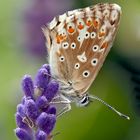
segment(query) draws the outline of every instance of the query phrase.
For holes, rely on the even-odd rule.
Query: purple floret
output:
[[[53,80],[48,84],[48,86],[45,92],[44,91],[44,96],[46,96],[47,100],[50,101],[55,97],[59,89],[59,85],[58,82],[57,82]]]
[[[25,75],[22,81],[22,88],[26,97],[30,97],[33,98],[34,89],[33,82],[30,76],[29,75]]]
[[[59,89],[59,85],[56,81],[52,80],[51,81],[50,73],[50,69],[49,65],[44,64],[39,70],[36,76],[36,79],[34,83],[29,75],[25,75],[22,82],[22,88],[25,96],[22,98],[21,103],[17,105],[17,111],[15,115],[17,127],[15,130],[15,133],[19,140],[47,140],[47,136],[51,136],[51,133],[55,126],[56,120],[56,110],[55,106],[52,106],[50,102],[57,94]],[[40,94],[36,94],[37,90]]]
[[[48,114],[44,112],[42,113],[41,113],[37,120],[37,122],[36,122],[40,129],[47,133],[47,134],[51,134],[50,133],[53,129],[55,125],[56,120],[56,116],[52,114]]]
[[[15,131],[16,136],[20,139],[18,140],[33,140],[32,135],[31,137],[31,133],[27,133],[29,132],[24,129],[20,128],[16,128]]]
[[[32,119],[30,120],[36,120],[39,114],[38,109],[35,102],[31,99],[27,100],[26,99],[25,106],[25,111],[28,117]]]
[[[16,116],[16,122],[18,127],[21,128],[25,129],[29,129],[29,127],[25,122],[24,124],[23,119],[18,112],[17,114],[16,112],[15,118]]]
[[[52,114],[56,115],[56,107],[52,105],[47,108],[47,112],[48,114]]]
[[[46,89],[50,79],[50,75],[49,77],[50,73],[48,76],[48,70],[44,68],[41,68],[38,72],[36,76],[35,82],[35,86],[41,89]]]
[[[50,66],[47,64],[45,64],[41,67],[44,68],[48,71],[48,73],[50,76],[51,79],[51,73]]]
[[[19,116],[25,117],[25,108],[23,104],[18,104],[17,107],[17,112],[21,115]]]
[[[36,140],[47,140],[47,135],[44,131],[40,130],[38,130],[35,137],[36,137]]]
[[[49,103],[46,97],[44,96],[40,96],[42,97],[38,97],[37,101],[36,99],[36,104],[39,109],[41,109],[46,108],[49,104]]]

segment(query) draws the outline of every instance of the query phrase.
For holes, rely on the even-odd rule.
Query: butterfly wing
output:
[[[71,82],[74,89],[81,95],[85,93],[88,89],[96,77],[111,47],[117,31],[118,27],[120,21],[121,9],[117,4],[110,4],[100,4],[82,9],[73,10],[66,13],[54,19],[47,27],[43,29],[45,35],[47,39],[47,45],[49,52],[49,62],[52,68],[52,74],[56,76],[60,80],[66,82]]]

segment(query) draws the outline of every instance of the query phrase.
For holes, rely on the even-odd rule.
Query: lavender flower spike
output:
[[[26,97],[33,97],[33,91],[34,89],[33,82],[30,76],[29,75],[25,75],[22,81],[22,88]]]
[[[50,103],[57,94],[59,89],[59,84],[55,81],[50,79],[50,69],[49,65],[43,65],[39,70],[36,76],[36,80],[32,81],[31,77],[27,75],[23,78],[22,84],[22,88],[24,93],[24,97],[22,98],[21,103],[17,105],[17,111],[15,115],[17,127],[15,130],[16,137],[20,140],[46,140],[50,139],[52,134],[51,134],[53,129],[54,129],[56,121],[56,107],[51,105]],[[39,90],[40,93],[37,97],[36,90]]]

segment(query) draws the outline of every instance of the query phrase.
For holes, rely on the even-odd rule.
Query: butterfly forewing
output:
[[[43,29],[48,42],[47,45],[49,45],[49,54],[50,64],[52,68],[52,74],[56,76],[59,80],[67,82],[71,82],[74,89],[81,95],[85,93],[88,89],[96,77],[111,47],[117,31],[120,19],[121,11],[120,7],[115,4],[97,4],[97,5],[89,7],[68,12],[63,15],[59,16],[52,21],[47,28]]]

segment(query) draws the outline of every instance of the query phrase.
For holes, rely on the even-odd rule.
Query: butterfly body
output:
[[[88,89],[96,77],[99,71],[102,66],[105,59],[112,46],[113,41],[115,37],[118,27],[120,21],[121,9],[117,4],[111,4],[105,3],[107,4],[100,4],[82,9],[73,10],[54,18],[50,24],[45,28],[43,30],[47,40],[47,44],[49,55],[49,63],[52,69],[52,75],[61,81],[64,86],[68,86],[69,91],[65,92],[66,96],[74,96],[80,98],[85,95]]]
[[[81,9],[78,9],[64,13],[64,14],[54,18],[48,25],[43,28],[43,31],[47,41],[46,43],[48,50],[48,55],[49,63],[51,67],[51,71],[52,77],[59,81],[60,85],[60,91],[58,95],[51,103],[58,104],[65,104],[58,116],[60,116],[71,109],[71,103],[75,102],[77,106],[82,107],[87,105],[93,100],[97,100],[99,101],[115,112],[120,116],[125,118],[129,120],[129,117],[121,113],[101,99],[96,96],[88,94],[88,90],[91,85],[95,79],[105,60],[105,59],[111,48],[119,26],[121,14],[121,9],[119,5],[106,3],[104,5],[103,3]]]
[[[128,119],[129,117],[119,112],[108,104],[99,98],[93,95],[88,94],[88,90],[91,85],[95,79],[99,71],[102,66],[105,59],[111,48],[118,29],[121,13],[121,8],[116,4],[112,4],[107,3],[103,4],[98,4],[93,6],[66,12],[64,14],[54,18],[48,25],[43,28],[43,31],[47,41],[46,43],[48,50],[48,55],[49,63],[51,67],[51,73],[54,78],[59,81],[60,85],[60,91],[58,97],[54,99],[53,103],[65,103],[65,107],[62,110],[61,115],[63,114],[71,109],[70,103],[75,102],[77,106],[81,106],[80,107],[88,105],[91,99],[95,99],[101,102],[119,115]]]

